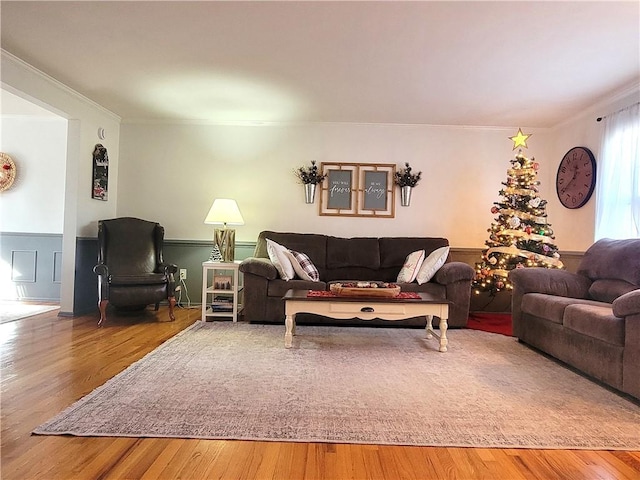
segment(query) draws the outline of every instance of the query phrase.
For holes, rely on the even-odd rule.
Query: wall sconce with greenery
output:
[[[395,183],[401,188],[401,206],[410,206],[410,201],[412,188],[416,186],[421,178],[421,171],[413,173],[411,167],[407,161],[404,168],[401,168],[395,172]]]
[[[311,166],[305,167],[305,166],[297,168],[294,172],[297,177],[304,186],[305,188],[305,203],[310,204],[314,202],[316,189],[317,184],[321,183],[326,178],[326,174],[320,172],[315,160],[311,162]]]

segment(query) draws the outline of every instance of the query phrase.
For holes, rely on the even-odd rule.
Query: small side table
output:
[[[232,262],[213,262],[207,261],[202,264],[203,268],[202,287],[202,321],[213,320],[217,317],[231,317],[233,322],[237,322],[238,316],[242,309],[242,304],[240,300],[243,287],[239,270],[240,261]]]

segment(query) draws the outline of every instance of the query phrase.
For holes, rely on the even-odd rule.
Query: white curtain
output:
[[[597,168],[595,240],[606,238],[624,239],[629,238],[640,238],[640,102],[608,116],[604,120],[604,129],[600,157]]]

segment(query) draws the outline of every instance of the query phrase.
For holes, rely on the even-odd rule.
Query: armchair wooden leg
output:
[[[101,327],[106,320],[106,309],[108,302],[108,300],[102,300],[98,303],[100,314],[100,318],[97,325],[99,327]]]
[[[171,296],[173,297],[169,297],[169,314],[171,321],[175,321],[174,308],[176,304],[176,300],[175,296]]]

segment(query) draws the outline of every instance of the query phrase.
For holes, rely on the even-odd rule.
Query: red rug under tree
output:
[[[512,321],[510,313],[478,312],[471,312],[468,319],[467,328],[484,331],[492,333],[496,333],[508,336],[512,336]]]

